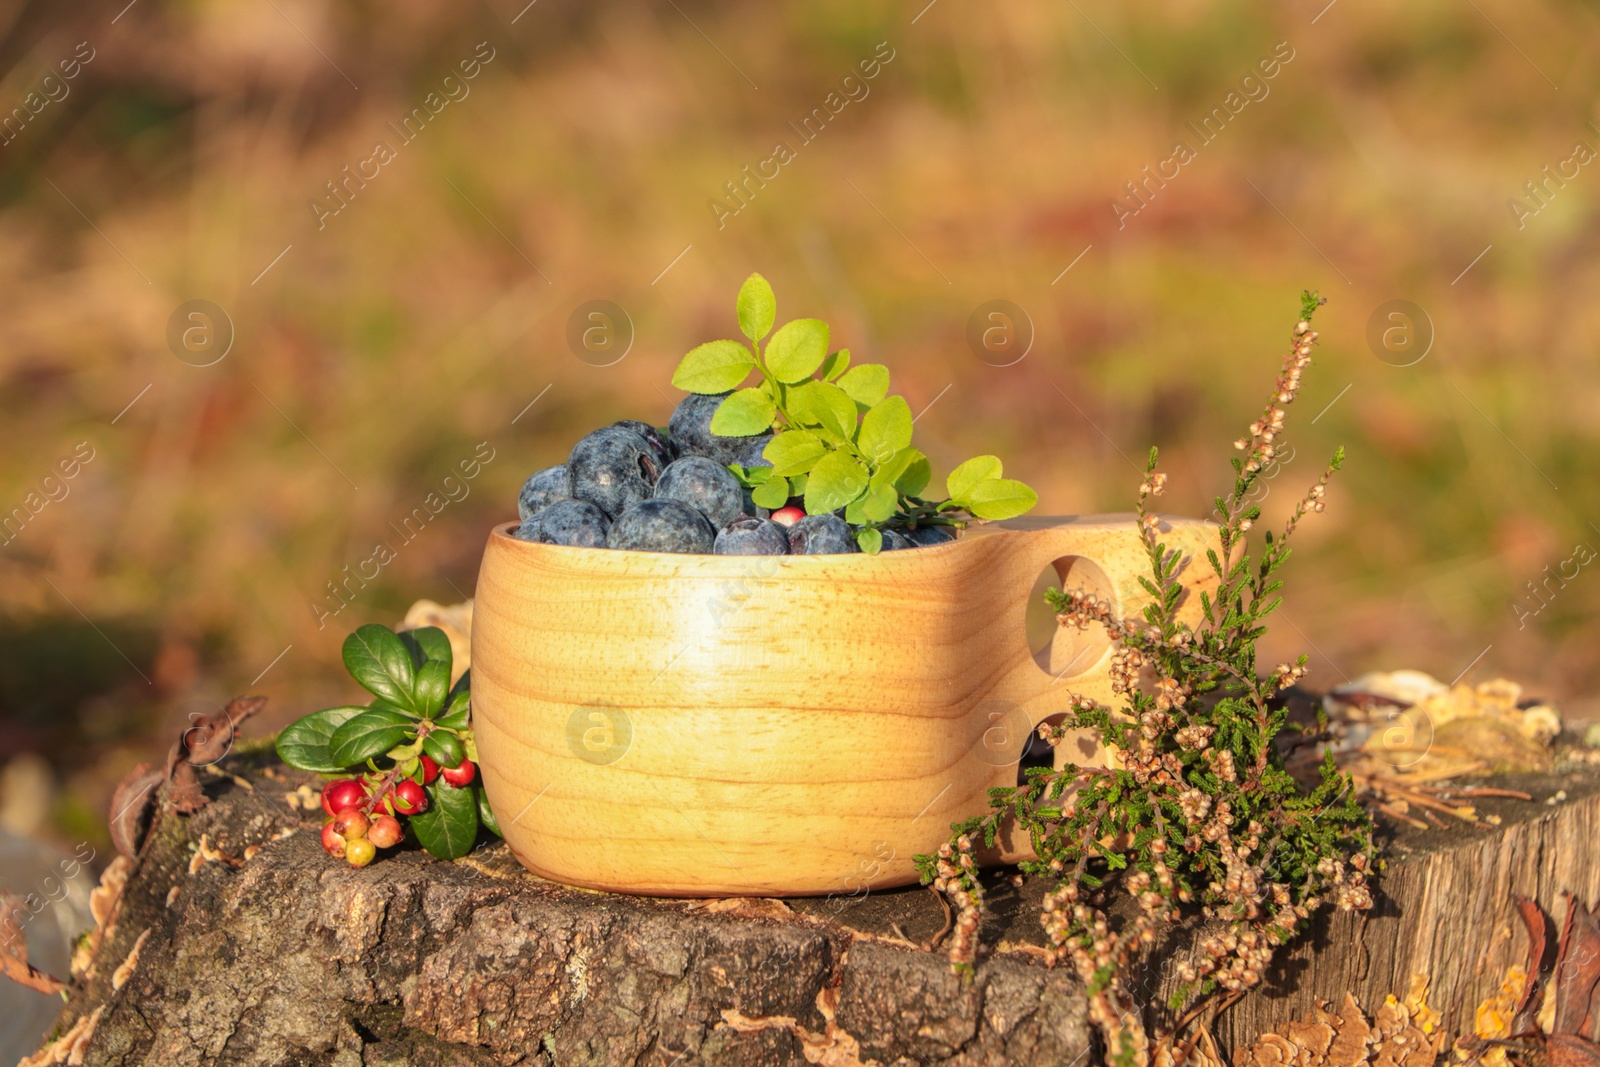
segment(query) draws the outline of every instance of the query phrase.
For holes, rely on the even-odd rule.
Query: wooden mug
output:
[[[527,869],[555,881],[610,891],[677,896],[847,895],[916,881],[913,855],[937,850],[953,822],[987,810],[987,789],[1016,784],[1020,759],[1036,724],[1067,709],[1069,691],[1109,701],[1109,641],[1102,628],[1063,628],[1041,652],[1030,651],[1025,625],[1030,591],[1048,566],[1065,586],[1097,593],[1125,616],[1149,600],[1137,580],[1150,566],[1131,516],[1026,517],[972,528],[952,543],[874,555],[719,556],[572,548],[514,540],[510,523],[491,531],[478,580],[472,635],[473,716],[485,789],[506,839]],[[1214,541],[1215,526],[1195,519],[1162,519],[1162,539],[1192,557]],[[1197,589],[1216,582],[1201,558],[1184,565],[1185,615],[1199,612]],[[1104,762],[1093,738],[1064,741],[1060,755],[1079,763]],[[1026,841],[1001,850],[1008,861],[1026,854]]]

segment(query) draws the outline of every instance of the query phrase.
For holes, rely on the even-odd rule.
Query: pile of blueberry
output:
[[[677,406],[665,432],[639,421],[621,421],[588,434],[573,448],[566,464],[539,470],[523,485],[517,505],[521,522],[512,535],[521,540],[580,547],[662,552],[744,555],[831,554],[858,552],[855,528],[838,513],[806,516],[797,497],[773,512],[757,505],[728,465],[749,469],[772,466],[761,454],[771,435],[732,437],[713,435],[709,423],[723,396],[690,395]],[[883,530],[883,550],[912,548],[952,540],[948,527],[926,526],[910,532]]]

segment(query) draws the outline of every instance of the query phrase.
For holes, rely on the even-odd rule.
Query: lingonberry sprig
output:
[[[1302,929],[1314,909],[1326,903],[1345,910],[1371,907],[1372,828],[1347,779],[1327,759],[1309,790],[1289,775],[1275,738],[1287,719],[1279,694],[1306,674],[1306,656],[1261,676],[1255,646],[1279,600],[1277,571],[1289,556],[1288,541],[1306,512],[1323,510],[1326,485],[1343,460],[1341,449],[1275,538],[1270,532],[1258,559],[1248,554],[1246,534],[1261,516],[1250,491],[1270,465],[1317,338],[1309,323],[1320,300],[1307,292],[1266,411],[1237,443],[1232,493],[1217,499],[1218,546],[1205,554],[1218,585],[1201,596],[1201,619],[1193,626],[1180,619],[1182,553],[1161,541],[1161,520],[1150,508],[1167,483],[1152,449],[1136,501],[1137,528],[1151,568],[1139,581],[1150,599],[1138,618],[1118,618],[1108,605],[1080,592],[1051,589],[1046,595],[1062,626],[1103,627],[1115,646],[1109,671],[1116,707],[1075,694],[1059,725],[1041,724],[1040,735],[1054,746],[1075,731],[1092,731],[1111,755],[1108,767],[1029,768],[1022,786],[990,790],[991,812],[952,826],[953,836],[934,856],[917,857],[924,879],[948,895],[959,912],[950,957],[957,972],[969,972],[976,958],[983,892],[973,855],[978,841],[991,848],[1003,827],[1025,829],[1037,858],[1020,864],[1024,872],[1055,879],[1041,910],[1049,963],[1069,962],[1085,984],[1091,1017],[1104,1037],[1110,1062],[1139,1065],[1149,1054],[1151,1037],[1128,980],[1162,926],[1195,909],[1213,924],[1191,957],[1173,965],[1183,985],[1170,1010],[1219,991],[1238,992],[1260,983],[1274,952]],[[1113,923],[1107,903],[1114,887],[1133,898],[1132,915]]]
[[[401,816],[422,848],[440,859],[455,859],[471,849],[481,827],[499,836],[499,829],[477,776],[475,739],[470,723],[470,670],[451,685],[452,652],[444,631],[431,627],[397,633],[383,626],[367,624],[348,636],[343,645],[343,660],[352,677],[375,698],[368,705],[334,707],[306,715],[285,729],[277,741],[277,752],[286,764],[333,778],[322,790],[322,806],[327,818],[321,837],[324,849],[358,867],[371,862],[377,849],[397,846],[404,838]]]

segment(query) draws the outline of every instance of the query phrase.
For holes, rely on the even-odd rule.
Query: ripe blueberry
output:
[[[904,536],[916,546],[929,546],[946,543],[955,539],[955,535],[952,527],[939,525],[920,526],[915,529],[904,532]]]
[[[836,515],[826,514],[805,517],[789,526],[787,534],[790,552],[794,554],[841,554],[858,552],[859,548],[848,523]]]
[[[711,432],[710,421],[726,395],[703,395],[695,394],[685,398],[674,411],[669,424],[670,433],[677,456],[696,455],[714,460],[720,464],[739,463],[746,466],[757,465],[747,462],[747,451],[757,442],[761,443],[754,449],[757,456],[770,438],[769,434],[742,436],[720,436]]]
[[[357,868],[367,866],[376,856],[376,847],[373,842],[365,838],[355,838],[347,841],[345,848],[345,858],[350,865]]]
[[[771,520],[787,527],[791,526],[807,516],[802,508],[794,505],[790,505],[785,507],[774,510],[771,514]]]
[[[476,775],[476,766],[470,759],[464,759],[457,767],[441,770],[441,776],[445,782],[454,787],[463,787],[469,785],[474,779]]]
[[[566,465],[559,465],[540,470],[529,477],[520,491],[518,501],[518,518],[525,521],[556,500],[572,497],[570,479]]]
[[[654,499],[676,500],[699,511],[719,530],[743,514],[744,490],[731,472],[723,465],[705,457],[687,456],[673,462],[663,470],[654,490]]]
[[[535,515],[522,521],[510,536],[516,539],[532,542],[540,542],[541,521],[539,516]]]
[[[391,815],[380,813],[373,818],[366,835],[367,839],[379,848],[389,848],[399,843],[403,836],[403,831],[398,821]]]
[[[646,423],[635,420],[620,420],[612,425],[635,433],[647,442],[659,466],[664,468],[674,458],[671,445],[662,431]]]
[[[723,529],[716,537],[714,548],[715,554],[732,555],[784,555],[790,552],[789,540],[783,527],[769,520],[747,517],[739,517]]]
[[[413,815],[425,810],[429,804],[421,785],[410,779],[404,779],[395,785],[391,797],[391,802],[395,811],[403,815]]]
[[[898,531],[885,528],[882,532],[882,542],[880,551],[901,550],[916,547],[914,543]]]
[[[364,804],[368,797],[367,789],[360,780],[347,778],[333,780],[324,786],[321,796],[321,802],[324,812],[332,817],[345,809]]]
[[[661,468],[649,443],[631,430],[613,426],[596,430],[585,437],[573,448],[567,464],[571,479],[573,497],[593,504],[614,519],[630,507],[649,498]]]
[[[690,507],[675,500],[651,499],[642,502],[620,515],[612,525],[606,541],[608,548],[641,551],[691,553],[710,553],[713,547],[715,532],[705,517]]]
[[[537,518],[540,525],[539,539],[545,543],[588,548],[604,547],[610,523],[603,511],[594,504],[580,500],[565,500],[555,502],[543,510]]]

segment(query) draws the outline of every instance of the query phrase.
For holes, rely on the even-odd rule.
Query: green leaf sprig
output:
[[[442,768],[458,768],[465,759],[477,763],[477,749],[470,721],[470,670],[451,686],[452,654],[448,637],[436,626],[401,632],[369,623],[348,636],[343,645],[343,662],[351,675],[373,698],[368,704],[333,707],[304,715],[279,734],[276,751],[286,765],[330,777],[360,777],[368,786],[372,807],[394,808],[384,795],[403,778],[423,785],[429,806],[407,820],[419,844],[440,859],[455,859],[469,852],[481,826],[499,835],[479,779],[458,788],[440,779],[425,785],[421,756],[426,755]]]
[[[882,547],[882,530],[965,524],[966,519],[997,520],[1024,514],[1037,503],[1037,493],[1020,481],[1003,478],[1000,459],[984,455],[961,464],[946,478],[946,500],[922,498],[932,474],[928,458],[912,445],[912,412],[904,397],[889,394],[889,371],[883,364],[852,364],[848,349],[830,350],[829,326],[817,319],[795,319],[774,330],[777,304],[770,284],[759,274],[752,274],[742,285],[736,301],[738,324],[748,341],[720,340],[699,345],[685,356],[673,374],[673,385],[690,392],[707,395],[728,394],[714,414],[709,428],[720,436],[774,435],[762,452],[771,467],[731,467],[761,507],[778,508],[799,497],[808,515],[844,510],[845,521],[861,527],[856,537],[861,550],[872,554]],[[760,376],[756,385],[744,385],[754,371]]]

